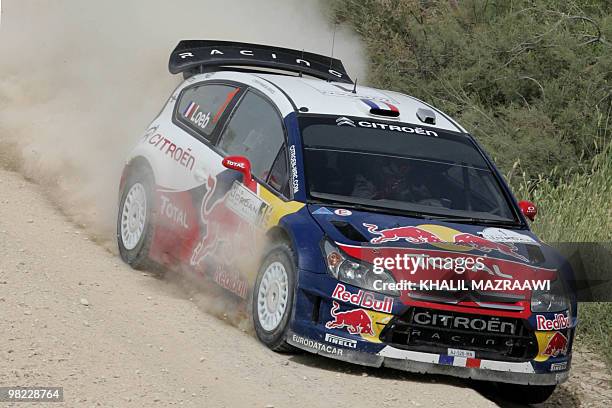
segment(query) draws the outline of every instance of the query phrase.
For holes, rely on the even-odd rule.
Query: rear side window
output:
[[[287,162],[286,150],[286,146],[284,144],[276,159],[273,165],[268,179],[268,183],[271,187],[279,192],[286,197],[289,197],[289,176]]]
[[[178,107],[177,114],[178,120],[211,142],[211,137],[222,114],[227,106],[238,92],[239,88],[227,85],[215,84],[191,87],[185,90],[182,95]]]
[[[284,141],[284,131],[281,118],[274,107],[263,98],[253,92],[248,92],[240,103],[223,132],[218,145],[219,149],[228,155],[238,155],[245,156],[250,160],[253,175],[262,180],[266,180],[274,162]]]

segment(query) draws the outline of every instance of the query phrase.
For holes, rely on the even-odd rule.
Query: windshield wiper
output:
[[[497,220],[476,218],[470,217],[438,217],[432,216],[430,219],[443,222],[465,223],[472,224],[480,224],[496,226],[519,226],[521,225],[513,221]]]

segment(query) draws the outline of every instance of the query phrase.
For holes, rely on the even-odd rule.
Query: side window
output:
[[[268,184],[273,188],[279,192],[286,197],[289,197],[289,176],[287,162],[286,150],[286,146],[284,144],[273,165],[268,178]]]
[[[252,92],[248,92],[232,116],[222,134],[218,146],[221,151],[229,155],[237,155],[246,156],[251,162],[253,175],[263,180],[267,179],[273,164],[284,141],[284,132],[281,119],[274,107],[263,98]]]
[[[214,130],[219,119],[227,106],[240,89],[228,85],[212,84],[193,87],[185,90],[182,95],[178,105],[177,116],[178,120],[205,138],[210,141]]]

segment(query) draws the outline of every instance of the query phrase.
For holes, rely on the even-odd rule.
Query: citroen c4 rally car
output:
[[[168,266],[211,280],[245,302],[250,308],[257,337],[272,350],[289,351],[295,348],[367,366],[385,366],[415,372],[442,374],[497,382],[502,390],[526,402],[544,401],[568,376],[577,312],[575,293],[568,283],[573,273],[565,261],[531,232],[527,222],[537,211],[531,202],[517,202],[487,154],[466,130],[439,110],[411,96],[355,85],[339,60],[311,53],[261,45],[216,41],[181,41],[171,55],[169,70],[185,77],[130,154],[121,179],[117,231],[120,256],[133,267]],[[432,259],[451,259],[451,268],[436,266]],[[524,285],[534,280],[549,281],[546,287]],[[409,267],[396,261],[426,259]]]

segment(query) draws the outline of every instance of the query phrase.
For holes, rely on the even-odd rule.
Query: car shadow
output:
[[[471,388],[490,401],[502,408],[522,408],[577,407],[581,405],[579,398],[566,388],[562,386],[558,387],[549,400],[542,404],[526,405],[506,400],[502,398],[495,384],[490,382],[458,378],[442,375],[413,373],[386,367],[367,367],[303,351],[288,358],[294,363],[323,370],[359,377],[365,373],[370,377],[388,380],[405,381],[424,383],[439,383],[462,388]]]

